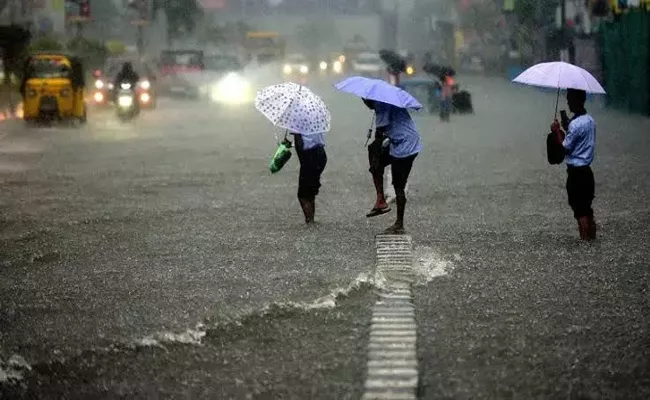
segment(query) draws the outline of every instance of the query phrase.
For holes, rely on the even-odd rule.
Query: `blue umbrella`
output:
[[[352,94],[365,99],[373,100],[392,105],[401,108],[407,108],[419,110],[423,107],[415,98],[405,91],[382,80],[356,76],[345,79],[334,86],[340,91]]]

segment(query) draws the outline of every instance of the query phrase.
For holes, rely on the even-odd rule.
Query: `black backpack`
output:
[[[549,164],[554,165],[560,164],[564,161],[566,153],[564,148],[562,144],[557,142],[556,136],[552,131],[547,136],[546,142],[547,152],[547,157]]]

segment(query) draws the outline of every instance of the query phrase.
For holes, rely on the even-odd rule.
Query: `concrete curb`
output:
[[[377,274],[384,278],[385,286],[380,293],[380,298],[373,308],[367,367],[367,373],[363,400],[416,400],[418,383],[418,365],[416,351],[416,338],[417,332],[411,286],[415,279],[415,272],[413,267],[412,238],[406,235],[378,235],[376,239],[377,263]]]

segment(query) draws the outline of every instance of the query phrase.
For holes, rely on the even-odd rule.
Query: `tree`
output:
[[[167,18],[167,38],[169,44],[175,38],[180,36],[184,32],[190,33],[194,31],[197,25],[197,21],[202,15],[202,8],[197,0],[155,0],[153,9],[156,16],[157,10],[163,9]]]
[[[308,19],[296,28],[296,35],[299,44],[304,52],[310,53],[309,56],[315,56],[328,47],[331,49],[336,44],[340,45],[340,35],[333,20],[329,18],[322,18],[318,19]]]
[[[14,74],[18,75],[21,71],[20,61],[24,51],[27,47],[31,39],[31,33],[27,30],[19,26],[11,25],[13,26],[0,26],[0,50],[2,50],[2,58],[4,70],[5,85],[9,85],[11,82],[11,75]]]

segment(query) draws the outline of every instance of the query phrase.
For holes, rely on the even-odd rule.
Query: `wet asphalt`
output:
[[[268,161],[274,150],[273,131],[264,119],[251,109],[227,109],[208,104],[167,100],[135,122],[121,125],[108,113],[98,113],[84,129],[25,129],[18,123],[3,124],[0,144],[0,361],[21,354],[33,368],[18,385],[0,384],[0,396],[32,398],[224,398],[359,398],[362,388],[370,307],[375,289],[365,286],[339,301],[334,309],[301,311],[291,307],[260,313],[265,304],[295,302],[308,304],[335,289],[347,287],[359,274],[373,272],[373,236],[392,222],[393,214],[368,221],[364,215],[373,200],[363,145],[370,117],[361,103],[318,82],[314,88],[331,107],[334,129],[328,137],[328,161],[317,211],[318,226],[304,227],[295,196],[298,166],[294,159],[277,176],[268,173]],[[554,106],[553,95],[511,86],[504,80],[468,77],[460,80],[474,94],[475,115],[454,117],[449,125],[425,114],[417,117],[425,148],[413,170],[406,225],[414,240],[420,276],[416,292],[421,398],[478,399],[642,399],[650,397],[648,263],[648,158],[650,119],[604,110],[597,102],[587,105],[599,124],[595,208],[600,228],[598,243],[581,245],[564,192],[565,169],[545,162],[544,141]],[[138,340],[156,333],[181,332],[204,321],[208,330],[202,346],[164,343],[162,347],[133,347]]]

